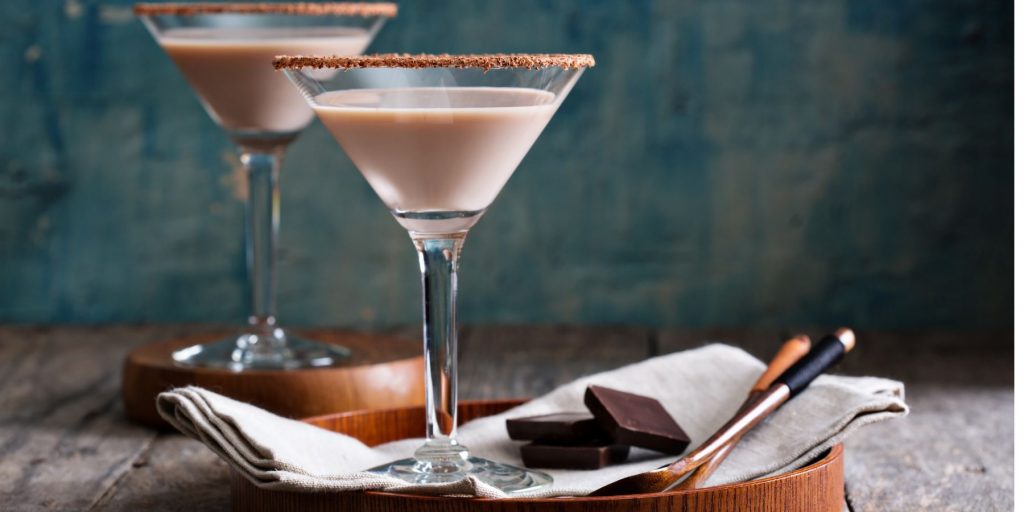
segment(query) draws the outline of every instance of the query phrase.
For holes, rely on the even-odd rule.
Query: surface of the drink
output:
[[[554,94],[546,91],[522,88],[459,87],[448,88],[361,89],[323,93],[316,98],[314,110],[388,207],[395,212],[477,212],[490,205],[551,118],[557,107]]]
[[[302,129],[314,116],[302,96],[283,74],[275,71],[271,64],[274,56],[284,54],[322,54],[355,55],[362,53],[370,41],[370,33],[365,29],[347,27],[265,28],[191,27],[168,29],[161,34],[158,41],[179,68],[213,118],[227,130],[249,132],[292,132]]]

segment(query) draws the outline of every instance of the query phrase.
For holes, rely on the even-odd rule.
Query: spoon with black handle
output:
[[[817,377],[839,361],[854,347],[856,338],[851,329],[842,328],[826,336],[813,346],[809,352],[775,380],[761,396],[742,409],[704,443],[677,461],[657,469],[620,479],[592,492],[589,496],[612,496],[663,492],[671,489],[687,475],[712,459],[721,448],[736,441],[787,401],[801,392]]]

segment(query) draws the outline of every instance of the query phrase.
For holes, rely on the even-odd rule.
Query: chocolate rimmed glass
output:
[[[279,57],[273,62],[297,85],[313,109],[399,223],[408,231],[418,255],[422,278],[426,400],[426,442],[410,457],[371,470],[416,483],[452,482],[471,476],[513,495],[550,485],[550,475],[474,456],[457,439],[457,336],[456,301],[458,260],[468,231],[481,218],[585,69],[595,64],[590,55],[380,55],[361,57]]]
[[[279,221],[279,175],[283,153],[315,116],[302,97],[282,75],[269,65],[274,55],[301,52],[353,55],[363,53],[387,18],[395,16],[398,7],[391,3],[175,3],[171,4],[136,4],[134,11],[182,73],[213,120],[222,127],[236,145],[248,179],[246,207],[246,249],[251,305],[248,326],[240,335],[207,344],[190,346],[172,354],[179,365],[222,368],[238,371],[250,369],[272,370],[330,366],[344,362],[350,352],[343,347],[305,340],[289,335],[276,323],[276,255]]]

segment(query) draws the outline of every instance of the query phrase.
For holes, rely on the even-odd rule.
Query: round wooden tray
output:
[[[729,485],[657,494],[591,498],[510,499],[506,500],[445,498],[378,492],[307,493],[272,491],[259,488],[234,470],[231,475],[232,508],[236,511],[335,512],[347,511],[398,512],[555,512],[635,511],[724,512],[740,511],[767,512],[841,512],[844,507],[843,449],[840,444],[810,466],[779,476]],[[422,435],[424,411],[419,406],[385,410],[360,411],[310,418],[305,421],[319,427],[353,436],[370,445]],[[502,412],[523,402],[519,400],[473,401],[459,403],[459,418],[464,421]]]
[[[408,339],[339,331],[314,330],[298,332],[302,337],[318,341],[343,345],[352,349],[352,356],[345,366],[283,371],[253,371],[235,372],[217,369],[179,367],[171,360],[171,353],[177,349],[222,338],[228,333],[201,335],[143,345],[130,352],[124,362],[122,378],[122,397],[126,414],[129,419],[158,428],[171,428],[159,416],[155,407],[155,398],[158,393],[173,387],[197,385],[288,417],[297,418],[361,409],[413,406],[422,406],[424,399],[422,348],[419,342]]]

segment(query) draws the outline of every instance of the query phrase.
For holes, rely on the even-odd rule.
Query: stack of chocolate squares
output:
[[[521,447],[522,460],[527,467],[558,469],[598,469],[608,465],[625,461],[632,446],[644,448],[668,454],[681,454],[689,444],[690,438],[656,399],[591,384],[586,390],[584,402],[591,414],[568,412],[510,419],[506,423],[510,439],[531,442]]]

